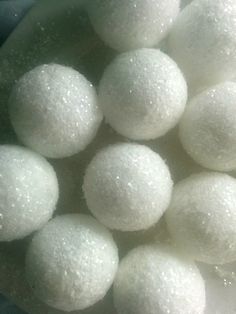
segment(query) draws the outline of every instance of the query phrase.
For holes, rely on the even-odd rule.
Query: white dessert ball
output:
[[[95,135],[102,119],[102,115],[97,104],[97,98],[95,90],[91,84],[83,75],[71,68],[55,64],[38,66],[21,77],[13,89],[9,102],[9,106],[11,121],[16,132],[20,140],[27,146],[47,157],[56,158],[61,158],[70,156],[82,150],[91,142]]]
[[[123,143],[110,146],[97,153],[89,165],[85,173],[83,189],[88,207],[95,217],[108,227],[112,229],[116,229],[124,231],[135,231],[149,228],[158,221],[168,206],[170,201],[172,190],[172,182],[169,170],[165,163],[159,155],[147,147],[142,145],[129,143]]]
[[[206,172],[191,176],[180,182],[175,186],[171,203],[166,213],[166,218],[168,229],[176,245],[194,259],[200,261],[211,264],[222,264],[231,262],[236,260],[236,179],[225,174]]]
[[[192,99],[187,107],[180,124],[179,135],[183,146],[189,155],[198,163],[204,167],[219,171],[228,171],[236,169],[236,87],[236,83],[230,82],[225,82],[206,90]]]
[[[111,47],[119,51],[125,51],[145,47],[152,47],[156,45],[166,36],[179,12],[180,0],[128,0],[88,0],[87,5],[88,13],[92,24],[95,30],[101,38],[106,43]]]
[[[124,53],[118,56],[106,69],[99,86],[99,103],[105,116],[107,122],[119,133],[134,140],[147,140],[156,138],[165,134],[177,124],[184,111],[187,99],[187,86],[184,78],[176,63],[161,51],[154,49],[140,49],[133,51]]]
[[[159,246],[142,246],[132,250],[121,262],[114,284],[114,301],[118,314],[174,314],[203,314],[205,306],[205,289],[204,282],[199,271],[193,262],[179,255],[169,247]]]
[[[79,214],[69,214],[67,215],[59,216],[49,222],[33,239],[29,247],[26,257],[26,277],[36,296],[48,305],[63,311],[72,311],[86,308],[94,304],[103,298],[112,284],[118,267],[118,253],[117,248],[109,231],[92,217]]]
[[[51,217],[55,209],[58,198],[58,184],[56,175],[51,165],[44,158],[33,152],[20,146],[2,145],[0,148],[0,232],[0,241],[10,241],[20,239],[41,228]]]
[[[196,0],[191,3],[181,12],[176,21],[174,26],[171,30],[169,38],[169,53],[175,60],[183,71],[187,80],[192,87],[197,89],[203,86],[209,86],[227,80],[229,80],[235,76],[236,60],[236,25],[235,21],[236,17],[236,2],[233,0]]]

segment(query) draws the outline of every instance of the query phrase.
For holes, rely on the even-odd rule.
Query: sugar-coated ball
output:
[[[210,88],[206,90],[192,99],[187,107],[180,124],[180,132],[179,130],[180,139],[187,153],[198,163],[207,168],[219,171],[227,171],[236,169],[236,87],[236,83],[230,82],[225,82]]]
[[[166,213],[166,219],[169,231],[176,245],[194,259],[211,264],[222,264],[231,262],[236,260],[236,179],[225,174],[206,172],[191,176],[180,182],[175,186],[171,203]]]
[[[179,255],[171,248],[162,246],[142,246],[132,250],[121,262],[114,284],[114,301],[118,314],[183,314],[203,314],[205,306],[205,289],[204,282],[199,271],[194,263]]]
[[[111,47],[119,51],[125,51],[145,47],[152,47],[156,45],[166,36],[179,12],[180,0],[128,0],[89,0],[87,3],[88,13],[95,30],[101,38]]]
[[[13,89],[9,102],[11,120],[14,128],[20,140],[25,144],[46,157],[59,158],[70,156],[82,150],[91,142],[95,135],[102,119],[102,115],[97,105],[97,96],[94,88],[83,75],[71,68],[55,64],[39,66],[22,76]]]
[[[192,88],[199,88],[202,86],[212,85],[230,79],[235,76],[236,58],[236,2],[233,0],[196,0],[191,3],[181,12],[176,21],[174,26],[171,30],[169,38],[169,53],[175,60],[183,71]]]
[[[41,228],[51,217],[55,209],[58,198],[58,184],[56,175],[51,165],[44,158],[33,152],[20,146],[2,145],[0,148],[0,232],[0,241],[10,241],[20,239]]]
[[[33,239],[29,247],[26,257],[26,277],[36,296],[47,304],[55,308],[65,311],[70,311],[84,309],[94,304],[102,299],[112,284],[118,267],[118,255],[117,248],[109,231],[92,217],[80,214],[70,214],[59,216],[49,222]]]
[[[119,133],[129,138],[136,140],[147,140],[156,138],[162,136],[177,124],[184,110],[187,99],[187,86],[184,78],[176,63],[161,51],[154,49],[141,49],[124,53],[118,56],[106,69],[99,86],[99,103],[105,116],[107,122]]]
[[[98,153],[93,159],[86,170],[83,188],[88,207],[97,219],[110,228],[125,231],[132,231],[146,229],[155,224],[160,218],[168,206],[170,201],[172,190],[172,182],[168,167],[159,155],[147,147],[142,145],[129,143],[124,143],[109,146]]]

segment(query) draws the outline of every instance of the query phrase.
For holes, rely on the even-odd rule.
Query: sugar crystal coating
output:
[[[174,26],[171,30],[169,38],[169,50],[170,54],[175,60],[183,71],[192,88],[198,89],[202,86],[209,86],[223,81],[232,79],[235,75],[236,59],[236,4],[235,0],[196,0],[191,3],[181,12],[176,21]]]
[[[180,256],[169,247],[159,246],[153,246],[142,246],[132,250],[121,262],[114,284],[114,301],[118,314],[183,314],[203,314],[205,306],[205,289],[204,282],[197,268],[193,262]]]
[[[89,0],[87,5],[90,18],[95,30],[102,39],[111,47],[119,51],[123,51],[146,47],[152,47],[158,44],[167,34],[179,12],[180,0],[118,0]]]
[[[184,180],[179,182],[174,188],[173,196],[169,207],[166,213],[166,219],[169,231],[172,236],[174,243],[189,256],[196,260],[212,264],[222,264],[231,262],[236,260],[236,179],[225,174],[208,172],[204,172],[196,175],[193,175]]]
[[[48,223],[33,239],[26,256],[26,277],[36,296],[47,304],[55,308],[65,311],[72,311],[86,308],[94,304],[103,298],[113,282],[118,266],[118,255],[117,248],[109,231],[92,217],[79,214],[67,214],[69,215],[58,216]]]
[[[51,165],[44,158],[33,152],[20,146],[2,145],[0,148],[0,241],[10,241],[20,239],[41,228],[51,217],[55,209],[58,198],[58,184],[56,175]]]
[[[84,149],[92,140],[95,136],[98,128],[102,119],[102,115],[97,105],[97,98],[95,90],[83,75],[71,68],[55,64],[38,66],[24,75],[20,79],[16,84],[10,97],[9,104],[11,120],[14,128],[20,140],[25,144],[46,157],[59,158],[70,156]]]
[[[219,171],[227,171],[236,169],[236,87],[236,83],[230,82],[225,82],[210,88],[206,90],[192,99],[187,107],[180,124],[180,132],[179,130],[180,139],[185,149],[192,158],[198,163],[207,168]]]
[[[154,49],[140,49],[120,54],[106,69],[99,86],[99,103],[105,116],[107,122],[119,133],[129,138],[136,140],[147,140],[159,137],[165,134],[177,124],[184,110],[187,99],[187,86],[184,78],[176,63],[165,54],[158,50]]]
[[[86,171],[83,188],[88,207],[97,219],[110,228],[126,231],[130,231],[146,229],[155,224],[160,218],[169,204],[172,190],[172,182],[169,170],[165,163],[160,156],[147,147],[139,144],[124,143],[109,146],[101,151],[93,158]]]

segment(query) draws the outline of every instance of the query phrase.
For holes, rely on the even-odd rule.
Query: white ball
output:
[[[222,264],[231,262],[236,260],[236,180],[226,174],[206,172],[191,176],[180,182],[175,187],[171,203],[166,213],[166,219],[169,231],[176,245],[194,259],[211,264]]]
[[[99,102],[108,123],[119,133],[129,138],[136,140],[147,140],[156,138],[162,136],[177,124],[184,111],[187,98],[187,86],[184,78],[176,63],[165,54],[158,50],[154,49],[141,49],[121,54],[117,57],[105,71],[99,86]]]
[[[28,235],[34,231],[41,228],[51,217],[55,209],[58,198],[58,184],[56,175],[51,165],[42,157],[22,147],[18,146],[4,145],[0,147],[0,241],[9,241],[22,238]]]
[[[10,97],[9,103],[11,120],[14,128],[20,140],[26,145],[43,155],[53,158],[61,158],[70,156],[82,150],[91,142],[95,135],[102,119],[102,115],[97,105],[97,98],[95,90],[83,75],[71,68],[55,64],[38,66],[24,75],[16,84]]]
[[[121,262],[114,284],[114,301],[118,314],[167,314],[171,313],[176,314],[203,314],[205,306],[205,289],[204,282],[197,268],[194,263],[180,256],[169,247],[159,246],[150,246],[139,247],[131,251]]]
[[[125,231],[132,231],[146,229],[155,224],[160,218],[168,206],[170,201],[172,189],[172,181],[168,168],[160,156],[147,147],[136,144],[123,143],[110,146],[102,150],[93,158],[86,171],[83,188],[88,207],[97,219],[110,228]]]
[[[33,239],[26,256],[26,277],[36,296],[47,304],[55,308],[65,311],[72,311],[86,308],[94,304],[103,298],[112,284],[118,267],[118,255],[117,248],[109,231],[92,217],[79,214],[68,214],[70,215],[59,216],[48,223]]]
[[[183,146],[189,155],[198,163],[207,168],[219,171],[227,171],[236,169],[236,87],[236,83],[230,82],[225,82],[211,88],[203,92],[191,100],[187,107],[180,124],[179,135]]]
[[[175,60],[183,71],[187,80],[193,89],[203,86],[208,86],[230,79],[235,76],[236,60],[236,25],[235,21],[236,17],[236,2],[233,0],[195,0],[186,7],[179,15],[170,33],[169,40],[169,53]]]
[[[93,25],[95,30],[104,41],[106,43],[113,48],[119,51],[123,51],[145,47],[152,47],[156,45],[166,36],[179,12],[180,0],[128,0],[89,0],[87,6],[91,22]]]

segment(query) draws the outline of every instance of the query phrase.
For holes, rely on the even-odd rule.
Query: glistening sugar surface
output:
[[[222,264],[231,262],[236,260],[236,179],[224,174],[218,173],[206,172],[191,176],[180,182],[175,186],[171,203],[166,213],[166,219],[169,231],[173,239],[173,242],[189,256],[196,260],[212,264]]]
[[[119,55],[108,67],[105,71],[100,83],[98,96],[100,105],[107,121],[117,132],[129,138],[136,140],[147,140],[156,138],[162,136],[177,124],[184,111],[187,98],[187,86],[184,78],[176,63],[165,54],[158,50],[154,49],[140,49]]]
[[[146,229],[155,224],[160,218],[169,204],[172,190],[172,182],[168,167],[160,156],[144,145],[124,143],[110,146],[101,151],[93,158],[86,171],[83,188],[88,207],[98,220],[110,228],[125,231],[130,231]]]
[[[26,256],[26,274],[28,281],[36,296],[47,304],[60,310],[69,311],[77,310],[87,308],[102,299],[112,284],[118,267],[118,255],[117,248],[109,231],[92,217],[78,214],[68,214],[70,215],[59,216],[47,224],[33,239]]]
[[[148,47],[152,47],[158,44],[167,34],[179,12],[180,1],[178,0],[125,0],[88,0],[87,5],[88,11],[90,18],[95,30],[106,43],[113,48],[119,51],[131,50],[137,48]]]
[[[181,12],[176,21],[174,26],[171,30],[169,38],[169,53],[175,60],[183,71],[189,83],[193,89],[197,89],[202,86],[209,86],[223,81],[232,79],[235,75],[236,59],[236,39],[235,35],[236,29],[236,2],[233,0],[196,0],[191,3]]]
[[[121,261],[117,275],[114,284],[114,301],[118,314],[171,314],[203,314],[205,306],[205,289],[204,282],[197,268],[194,263],[180,256],[170,248],[161,246],[142,246],[133,250]]]
[[[0,241],[10,241],[22,238],[28,235],[32,232],[41,228],[51,217],[55,209],[58,196],[58,185],[56,175],[52,167],[44,158],[33,152],[19,146],[4,145],[0,147]]]
[[[219,171],[228,171],[236,169],[236,92],[236,83],[230,82],[225,82],[210,88],[206,90],[192,99],[187,107],[180,124],[180,130],[179,135],[184,148],[195,161],[207,168]]]
[[[61,158],[70,156],[80,151],[85,149],[95,136],[102,119],[102,115],[97,105],[97,98],[95,90],[83,75],[71,68],[55,64],[38,66],[24,75],[16,84],[11,95],[9,102],[11,121],[16,132],[20,140],[29,147],[47,157],[56,158]]]

